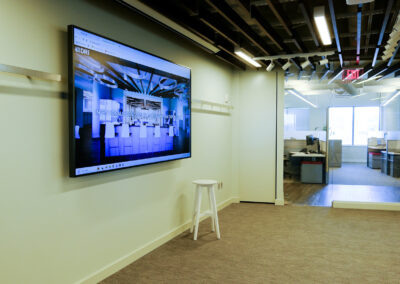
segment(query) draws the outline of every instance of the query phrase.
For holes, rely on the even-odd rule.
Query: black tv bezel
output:
[[[68,25],[68,91],[69,113],[69,171],[70,177],[79,177],[109,172],[143,166],[191,158],[192,156],[192,116],[191,103],[192,98],[191,94],[192,86],[192,75],[191,68],[176,63],[172,61],[129,45],[102,35],[74,25]],[[75,87],[74,57],[74,30],[75,28],[95,35],[114,42],[139,51],[185,68],[189,69],[190,74],[189,83],[190,88],[189,95],[190,120],[189,151],[189,156],[181,158],[173,158],[168,160],[162,161],[144,163],[139,165],[128,166],[120,168],[106,170],[98,172],[88,173],[76,175],[76,156],[75,133],[74,129],[76,117],[75,96]]]

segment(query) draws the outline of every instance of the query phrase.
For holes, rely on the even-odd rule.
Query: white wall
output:
[[[278,94],[282,99],[283,95],[283,73],[255,71],[236,72],[237,85],[235,89],[238,93],[238,118],[235,125],[239,132],[237,136],[239,143],[238,147],[240,200],[245,201],[268,202],[275,203],[275,182],[276,166],[275,162],[276,156],[276,104],[277,80],[279,80]],[[283,102],[280,104],[279,115],[283,118]],[[279,155],[280,160],[283,156],[283,147]],[[280,139],[282,140],[282,133],[280,133]],[[283,141],[280,142],[282,147]]]
[[[192,97],[223,102],[226,93],[234,95],[232,91],[233,78],[231,69],[224,63],[163,28],[119,6],[113,1],[100,1],[2,0],[0,12],[0,33],[3,39],[0,49],[0,63],[13,65],[62,74],[64,83],[60,85],[0,74],[0,158],[0,188],[2,195],[0,202],[0,264],[1,268],[0,283],[72,283],[83,279],[110,265],[117,263],[151,242],[172,232],[186,223],[191,216],[193,197],[192,180],[200,177],[213,178],[223,181],[225,187],[216,193],[218,203],[232,201],[238,194],[235,164],[232,157],[232,128],[238,127],[232,123],[232,116],[192,112],[192,158],[176,161],[77,178],[68,178],[68,101],[60,95],[60,91],[66,92],[67,64],[67,42],[66,25],[74,24],[142,49],[192,68]],[[266,177],[273,179],[272,168],[267,168]],[[266,105],[267,110],[273,112],[273,106]],[[272,139],[267,146],[273,146]]]
[[[382,116],[381,114],[382,124],[382,129],[387,132],[388,131],[399,131],[400,129],[400,98],[398,97],[385,106],[381,108]]]

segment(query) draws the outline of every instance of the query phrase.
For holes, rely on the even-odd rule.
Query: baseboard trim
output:
[[[283,206],[284,204],[284,200],[282,199],[276,199],[275,201],[275,205],[279,206]]]
[[[336,200],[332,201],[332,208],[354,209],[379,210],[398,211],[400,211],[400,203],[384,202],[365,202],[345,201]]]
[[[190,228],[191,220],[188,220],[183,224],[167,232],[154,240],[151,241],[122,257],[100,269],[84,278],[76,282],[80,284],[92,284],[97,283],[101,281],[147,254],[185,231]],[[239,197],[233,197],[217,204],[218,210],[221,210],[233,203],[239,203]],[[204,217],[200,220],[206,219],[208,217]]]

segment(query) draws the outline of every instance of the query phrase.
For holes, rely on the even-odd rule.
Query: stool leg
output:
[[[200,187],[198,187],[197,192],[196,212],[195,225],[194,236],[194,240],[197,240],[198,230],[201,207],[202,193]]]
[[[216,202],[216,198],[215,196],[214,185],[211,189],[213,205],[213,212],[215,220],[215,224],[216,230],[217,238],[220,239],[220,234],[219,223],[217,209]]]
[[[196,185],[196,187],[194,197],[193,211],[192,216],[192,222],[190,230],[190,233],[193,233],[193,231],[195,224],[196,209],[198,194],[197,192],[200,190],[199,187],[199,185]]]
[[[211,216],[211,226],[212,232],[215,232],[215,222],[213,206],[213,202],[211,190],[211,187],[208,187],[208,191],[209,201],[210,208],[213,214]]]

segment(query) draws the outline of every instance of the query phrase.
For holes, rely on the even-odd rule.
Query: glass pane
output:
[[[338,139],[342,140],[342,145],[352,145],[352,139],[353,111],[353,107],[333,107],[329,109],[329,139]]]
[[[354,145],[367,145],[368,136],[370,137],[379,130],[379,118],[380,114],[379,111],[379,107],[355,107],[354,112]]]

